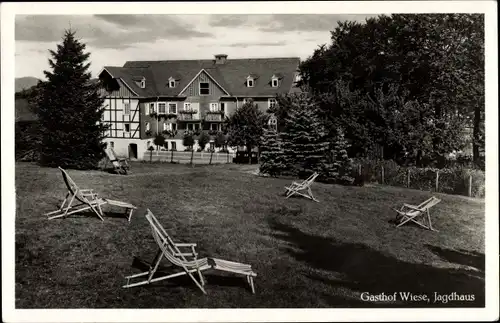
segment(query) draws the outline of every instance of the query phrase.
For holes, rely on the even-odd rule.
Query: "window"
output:
[[[270,108],[274,108],[277,104],[277,103],[276,99],[272,98],[268,100],[268,107]]]
[[[279,83],[279,82],[278,78],[273,78],[272,81],[272,87],[278,87]]]
[[[220,104],[220,110],[221,112],[225,112],[225,107],[226,103],[222,102]]]
[[[277,124],[277,120],[275,116],[273,115],[271,115],[269,119],[269,125],[273,125]]]
[[[214,142],[210,142],[210,150],[214,150],[215,148],[215,143]]]
[[[208,95],[210,94],[209,87],[209,83],[207,82],[201,82],[200,84],[199,82],[200,89],[200,93],[198,94],[203,95]]]
[[[155,103],[150,103],[149,106],[149,114],[151,114],[155,113]]]
[[[218,107],[218,103],[210,103],[210,110],[211,112],[215,112],[219,111]]]
[[[251,99],[249,98],[244,98],[243,100],[243,104],[245,104],[251,102]]]
[[[147,147],[148,149],[151,145],[151,141],[147,141]]]
[[[168,141],[165,141],[164,143],[164,147],[167,151],[168,149]]]
[[[145,124],[145,131],[150,131],[150,124],[151,123],[147,122]]]
[[[176,151],[177,150],[176,147],[176,142],[172,141],[171,142],[171,149],[172,151]]]
[[[175,123],[171,123],[171,129],[172,131],[176,131],[177,129],[177,124]]]
[[[177,114],[177,103],[169,103],[168,105],[169,113],[172,114]]]
[[[252,78],[248,78],[250,79],[247,79],[247,87],[253,87],[254,85],[254,80]]]
[[[169,79],[169,86],[170,88],[174,88],[176,84],[175,80],[171,79],[170,81]]]
[[[124,106],[124,114],[126,115],[130,115],[130,103],[125,103]]]
[[[163,123],[163,131],[169,130],[168,129],[168,124],[167,123]]]
[[[216,123],[211,123],[210,126],[210,130],[218,131],[219,130],[218,128],[218,124]]]
[[[130,125],[129,123],[125,123],[124,126],[124,132],[128,133],[129,131],[130,133]]]
[[[166,114],[166,103],[165,103],[161,102],[163,103],[158,103],[158,114]]]
[[[190,123],[188,123],[187,126],[187,130],[192,131],[194,130],[194,124]]]
[[[110,141],[112,142],[109,142],[109,146],[112,148],[114,148],[114,142]]]
[[[146,83],[145,79],[142,79],[140,83],[140,87],[143,88],[145,88]]]
[[[191,103],[189,102],[185,102],[184,105],[184,110],[186,111],[190,111],[191,109]]]
[[[199,130],[200,128],[200,124],[196,123],[195,125],[194,123],[194,130]]]

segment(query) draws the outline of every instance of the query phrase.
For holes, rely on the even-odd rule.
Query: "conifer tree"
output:
[[[296,94],[290,102],[290,108],[289,113],[285,120],[285,124],[283,133],[284,153],[287,165],[295,169],[299,176],[308,176],[314,172],[323,173],[325,169],[326,157],[328,149],[328,143],[325,139],[325,130],[323,125],[317,117],[316,114],[315,104],[312,99],[306,94]]]
[[[327,167],[327,171],[326,171],[328,179],[343,184],[351,184],[355,180],[350,176],[351,168],[351,161],[348,156],[347,150],[349,147],[347,140],[345,139],[344,132],[341,128],[338,128],[334,140],[330,145],[331,149],[330,162]]]
[[[261,140],[261,153],[260,162],[261,162],[259,171],[264,174],[268,174],[271,176],[277,176],[282,174],[287,168],[287,164],[284,156],[283,145],[282,141],[278,132],[273,129],[264,129],[264,133]]]
[[[104,98],[100,94],[100,82],[91,82],[91,75],[89,71],[90,63],[86,63],[91,53],[84,53],[86,46],[75,38],[75,32],[68,30],[65,34],[61,44],[57,44],[57,51],[49,50],[52,57],[49,62],[52,71],[44,71],[47,80],[41,83],[33,102],[41,126],[40,164],[51,167],[61,166],[66,168],[85,169],[96,168],[98,163],[104,156],[105,143],[102,142],[107,127],[100,122],[103,111]]]

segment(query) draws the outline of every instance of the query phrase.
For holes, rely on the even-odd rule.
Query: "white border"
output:
[[[94,322],[99,321],[120,322],[239,322],[244,316],[246,322],[266,321],[273,322],[350,321],[400,321],[404,320],[421,321],[431,320],[462,321],[492,321],[498,318],[499,309],[498,268],[498,100],[497,27],[497,5],[495,1],[368,1],[360,2],[211,2],[153,3],[142,2],[130,3],[22,3],[1,3],[1,38],[2,80],[1,84],[2,158],[2,306],[3,320],[7,322]],[[387,13],[432,13],[454,13],[485,13],[486,41],[486,142],[486,168],[488,173],[486,180],[486,309],[480,309],[276,309],[193,309],[147,310],[137,309],[121,310],[14,310],[14,220],[15,216],[14,155],[14,97],[14,19],[16,14],[103,14],[107,13],[134,14],[226,14],[230,13],[251,14],[286,13],[378,14]]]

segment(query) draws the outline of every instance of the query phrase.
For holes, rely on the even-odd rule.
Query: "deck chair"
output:
[[[286,199],[295,194],[298,194],[305,197],[315,201],[319,202],[313,195],[311,190],[311,186],[314,181],[318,176],[319,174],[315,172],[305,180],[299,183],[294,181],[290,186],[286,187],[285,186],[286,192],[285,191]]]
[[[438,231],[433,228],[432,225],[430,213],[430,209],[441,201],[441,200],[433,196],[417,206],[412,205],[404,203],[400,210],[394,209],[397,213],[396,216],[397,228],[409,222],[412,222],[424,228],[434,231]]]
[[[113,148],[109,147],[105,149],[105,150],[107,157],[105,168],[107,166],[108,158],[111,164],[113,165],[114,169],[118,174],[122,174],[126,175],[128,172],[130,168],[127,158],[118,158],[115,153]]]
[[[141,273],[125,277],[128,283],[122,288],[128,288],[147,284],[184,275],[188,275],[200,290],[205,294],[207,294],[204,287],[205,281],[202,272],[211,269],[238,274],[245,276],[248,284],[249,284],[253,293],[255,293],[253,278],[257,276],[252,270],[250,265],[213,258],[206,258],[198,259],[198,254],[195,248],[196,243],[175,243],[167,233],[152,213],[148,208],[146,217],[151,227],[153,236],[159,248],[148,271]],[[163,258],[167,259],[173,265],[181,268],[182,271],[160,277],[153,278]],[[130,281],[135,278],[147,276],[145,280],[131,284]],[[183,252],[178,248],[186,248]],[[194,274],[198,275],[198,279],[196,279]]]
[[[91,189],[80,189],[65,170],[59,167],[68,191],[61,205],[58,210],[51,212],[45,214],[49,220],[88,210],[92,210],[102,221],[104,221],[102,208],[100,207],[107,204],[120,207],[125,209],[125,213],[130,223],[133,211],[137,209],[135,206],[129,203],[108,199],[101,198]]]

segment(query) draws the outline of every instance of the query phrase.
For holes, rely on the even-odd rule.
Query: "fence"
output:
[[[188,151],[146,151],[143,156],[143,161],[162,162],[188,163],[192,162],[191,161],[192,152]],[[221,153],[215,152],[212,156],[211,164],[232,163],[235,156],[235,153]],[[193,164],[209,164],[211,152],[193,152]]]
[[[485,193],[485,176],[484,171],[460,167],[445,169],[426,168],[408,167],[400,166],[393,162],[387,161],[382,162],[356,162],[354,169],[355,175],[362,176],[365,182],[374,182],[394,186],[404,187],[422,190],[475,197],[484,197]]]

